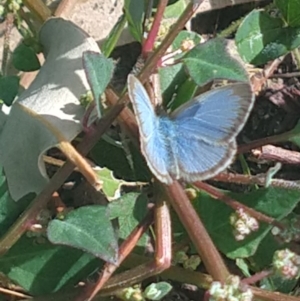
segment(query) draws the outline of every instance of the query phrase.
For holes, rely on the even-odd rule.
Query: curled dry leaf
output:
[[[6,116],[5,124],[0,136],[0,163],[3,167],[6,175],[10,192],[13,199],[17,200],[29,192],[39,193],[48,181],[42,156],[46,150],[56,145],[62,140],[71,141],[81,130],[81,120],[85,111],[79,102],[80,96],[90,89],[85,76],[82,63],[82,55],[84,51],[90,50],[96,52],[100,52],[96,42],[72,22],[59,18],[52,18],[45,23],[40,32],[40,41],[43,46],[46,61],[33,82],[27,90],[23,92],[11,108],[8,116]],[[4,123],[0,119],[0,124]]]

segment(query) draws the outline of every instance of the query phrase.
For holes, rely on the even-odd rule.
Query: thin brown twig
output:
[[[48,18],[50,18],[52,14],[50,10],[45,4],[42,0],[23,0],[24,4],[31,12],[34,16],[36,16],[40,23],[40,25],[45,22]]]
[[[4,38],[3,49],[2,61],[1,72],[4,77],[7,73],[7,65],[9,57],[10,49],[10,41],[11,31],[13,27],[14,23],[14,17],[13,13],[8,13],[6,17],[6,22]]]
[[[261,186],[265,186],[266,180],[266,176],[265,174],[251,175],[235,174],[231,173],[221,173],[219,174],[213,178],[211,180],[223,182],[240,184],[245,185],[252,185],[256,184]],[[270,186],[275,187],[288,188],[286,189],[299,190],[300,192],[300,183],[297,181],[291,181],[280,179],[275,179],[273,178],[270,184]]]
[[[27,299],[32,299],[32,297],[23,293],[22,293],[8,289],[7,289],[0,287],[0,292],[4,294],[10,295],[11,297],[13,296],[18,298]]]
[[[226,195],[222,192],[214,187],[206,183],[202,182],[197,182],[193,184],[198,188],[206,192],[210,195],[214,197],[223,202],[235,210],[237,210],[241,208],[251,216],[256,218],[257,220],[276,226],[281,229],[285,228],[284,227],[281,223],[277,222],[275,219],[261,213],[233,199]]]
[[[272,145],[265,145],[261,147],[262,148],[252,150],[253,155],[259,160],[266,161],[273,161],[280,162],[284,164],[295,165],[300,165],[300,154],[299,152],[286,149]]]
[[[62,17],[67,18],[71,13],[73,9],[74,11],[75,6],[80,2],[84,2],[87,0],[62,0],[59,4],[54,14],[57,17]]]
[[[280,73],[274,74],[271,76],[269,77],[272,78],[285,78],[300,77],[300,72],[298,71],[296,72]]]

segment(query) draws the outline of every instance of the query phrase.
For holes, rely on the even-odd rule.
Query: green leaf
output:
[[[184,11],[187,5],[187,2],[184,0],[180,0],[168,5],[165,10],[164,14],[164,18],[179,18]]]
[[[0,237],[4,235],[11,225],[13,224],[23,211],[29,204],[35,196],[35,194],[31,193],[25,196],[17,202],[12,199],[9,193],[5,177],[1,168],[0,173]]]
[[[106,168],[96,168],[98,169],[94,169],[100,180],[103,182],[102,189],[103,192],[110,201],[115,199],[119,197],[120,193],[120,188],[123,182],[122,180],[117,180],[113,175],[112,171]]]
[[[275,4],[281,12],[282,15],[287,24],[292,27],[299,27],[300,25],[300,13],[299,15],[300,9],[300,1],[298,0],[275,0],[274,2]]]
[[[190,94],[186,93],[182,93],[180,100],[177,94],[179,93],[178,90],[181,89],[181,85],[187,80],[187,76],[184,70],[182,63],[172,65],[168,66],[159,69],[160,81],[160,87],[162,92],[165,105],[169,103],[172,99],[173,100],[171,107],[173,109],[177,106],[176,104],[180,103],[184,103],[190,99]],[[181,46],[184,41],[191,40],[195,45],[200,44],[201,38],[198,34],[191,32],[185,31],[181,31],[174,40],[172,44],[172,51],[175,51],[181,48]],[[183,52],[174,56],[174,59],[177,60],[184,56],[185,52]]]
[[[184,56],[183,61],[188,73],[198,86],[202,86],[213,79],[224,78],[229,80],[242,81],[248,81],[247,73],[242,65],[230,52],[232,47],[229,47],[228,43],[223,39],[217,38],[196,46]]]
[[[145,290],[143,294],[146,299],[153,300],[155,301],[160,300],[164,297],[172,290],[172,286],[169,283],[165,282],[160,282],[156,283],[153,283],[148,286]]]
[[[142,42],[143,34],[143,29],[142,27],[144,18],[144,14],[145,6],[144,1],[136,0],[125,0],[124,5],[124,10],[125,14],[128,24],[129,29],[132,35],[137,41]]]
[[[234,210],[220,201],[218,201],[207,195],[199,192],[197,199],[193,201],[194,207],[201,217],[208,231],[218,248],[228,257],[232,259],[241,258],[247,258],[253,255],[257,250],[260,244],[269,232],[272,226],[262,223],[261,222],[259,230],[251,234],[244,241],[236,241],[232,232],[233,228],[229,223],[229,217]],[[233,193],[226,193],[232,198],[256,210],[274,218],[280,220],[291,212],[300,201],[300,192],[295,190],[269,187],[268,189],[261,189],[253,191],[249,193],[243,193],[239,194]],[[179,228],[176,232],[180,233]],[[264,257],[268,256],[265,252]]]
[[[192,99],[194,95],[197,90],[197,86],[194,81],[188,79],[179,87],[176,95],[170,106],[172,111],[179,107],[179,106]]]
[[[256,65],[260,65],[266,63],[271,60],[273,60],[287,53],[300,45],[300,28],[286,27],[282,19],[270,17],[265,11],[254,10],[249,14],[248,14],[241,24],[236,34],[235,40],[239,52],[241,56],[245,61]]]
[[[91,255],[78,250],[69,248],[62,246],[55,246],[47,242],[42,243],[38,243],[32,239],[26,237],[22,237],[5,255],[0,258],[0,271],[31,294],[38,295],[53,293],[63,288],[69,287],[71,290],[80,281],[85,278],[100,266],[100,261]]]
[[[122,14],[117,22],[112,29],[109,34],[105,39],[101,46],[101,50],[104,55],[104,56],[109,57],[116,45],[123,31],[126,24],[126,19],[125,14]]]
[[[108,204],[110,215],[110,219],[118,218],[119,226],[119,232],[120,230],[119,237],[125,240],[132,231],[145,216],[147,212],[147,206],[148,202],[146,196],[136,193],[129,193],[124,195],[120,198]],[[137,244],[139,246],[145,246],[148,241],[149,237],[147,234],[144,234]]]
[[[0,98],[7,106],[11,106],[12,103],[18,93],[19,85],[19,77],[17,76],[6,76],[0,78]]]
[[[41,66],[36,54],[32,48],[23,44],[20,44],[14,51],[12,57],[12,61],[15,68],[19,70],[28,72],[38,70]]]
[[[112,171],[117,178],[121,178],[127,181],[148,181],[151,179],[151,175],[147,167],[145,160],[140,153],[136,148],[130,141],[128,144],[128,150],[131,154],[131,158],[129,158],[129,154],[123,150],[122,145],[118,146],[112,144],[108,142],[103,139],[101,139],[91,151],[91,156],[98,166],[105,167]],[[132,157],[132,165],[130,161]]]
[[[289,280],[277,275],[271,275],[268,277],[266,277],[261,280],[260,285],[262,288],[263,286],[265,290],[272,291],[280,292],[286,294],[290,294],[295,288],[295,287],[299,281],[298,279],[291,279]]]
[[[290,131],[284,134],[288,135],[287,136],[287,140],[288,140],[294,143],[299,147],[300,147],[300,120],[299,120],[295,127]],[[282,141],[284,141],[283,138]]]
[[[113,75],[114,65],[112,60],[107,58],[103,55],[99,53],[90,51],[83,52],[83,63],[84,69],[96,103],[97,107],[98,117],[100,118],[102,115],[102,110],[100,97],[103,93],[108,85]]]
[[[52,243],[71,246],[90,253],[97,257],[109,262],[114,263],[117,261],[118,253],[118,242],[114,230],[108,217],[106,206],[92,205],[94,206],[87,206],[79,208],[69,213],[64,220],[59,220],[57,219],[50,222],[47,231],[48,238]]]

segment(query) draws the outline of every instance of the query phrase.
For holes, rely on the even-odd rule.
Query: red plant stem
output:
[[[155,41],[158,33],[161,21],[162,20],[165,9],[168,3],[168,0],[160,0],[158,4],[157,9],[152,26],[144,43],[143,42],[142,52],[142,56],[145,60],[147,58],[149,53],[153,50]]]
[[[183,189],[180,184],[176,181],[171,185],[167,187],[167,192],[170,197],[170,202],[188,233],[207,270],[214,280],[224,282],[229,275],[229,272],[213,242],[207,232],[200,218],[193,207],[190,201],[187,197]]]
[[[263,161],[271,161],[280,162],[284,164],[296,165],[300,165],[300,154],[298,151],[294,151],[268,144],[263,146],[259,149],[256,149],[252,151],[253,154],[258,160]]]
[[[242,208],[250,215],[258,220],[262,221],[268,224],[270,224],[276,226],[281,229],[283,229],[284,228],[282,224],[278,222],[274,219],[267,216],[257,211],[252,209],[229,197],[217,189],[210,185],[200,181],[198,182],[193,183],[196,187],[206,192],[210,195],[222,201],[235,210]]]
[[[196,4],[193,4],[194,1],[190,1],[185,10],[179,18],[172,28],[168,33],[163,42],[157,49],[149,58],[146,63],[139,76],[139,80],[143,83],[147,80],[153,71],[157,67],[157,63],[160,60],[181,30],[190,19],[204,0],[198,0]]]
[[[242,282],[243,284],[252,285],[263,279],[268,277],[273,274],[273,271],[271,270],[264,270],[266,271],[262,271],[253,275],[252,276],[242,280]]]
[[[292,132],[294,131],[290,131],[285,133],[264,138],[255,140],[249,143],[242,145],[241,144],[238,148],[238,153],[244,153],[250,151],[251,149],[258,148],[267,144],[270,144],[277,143],[289,140],[289,139],[295,135],[296,134]]]
[[[151,211],[141,223],[136,227],[122,244],[120,247],[118,257],[118,264],[106,263],[102,272],[95,284],[88,284],[83,291],[74,301],[91,301],[96,295],[112,275],[114,271],[118,268],[125,258],[126,258],[136,245],[138,241],[153,222],[153,211]]]
[[[222,182],[241,184],[246,185],[255,185],[255,184],[263,186],[265,185],[266,177],[264,174],[252,175],[235,174],[231,173],[221,173],[219,174],[210,180]],[[300,184],[294,181],[290,181],[281,179],[277,179],[273,178],[270,184],[270,186],[275,187],[279,187],[294,190],[300,190]]]
[[[106,283],[104,288],[107,292],[118,289],[122,288],[127,287],[140,282],[145,279],[155,275],[159,274],[169,268],[171,264],[172,251],[171,236],[171,221],[169,209],[165,201],[160,197],[156,200],[158,200],[158,204],[156,204],[155,213],[156,244],[155,255],[155,259],[151,261],[144,263],[135,262],[135,267],[129,270],[122,273],[116,275],[107,283]]]

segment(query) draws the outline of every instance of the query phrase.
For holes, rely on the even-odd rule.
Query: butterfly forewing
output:
[[[177,125],[180,130],[180,135],[188,133],[190,136],[198,138],[214,144],[222,143],[227,141],[231,141],[239,132],[243,126],[253,106],[253,96],[249,84],[243,83],[239,83],[215,89],[199,96],[183,105],[173,112],[171,117]]]
[[[140,134],[147,140],[153,133],[157,122],[156,115],[153,108],[148,95],[142,84],[132,75],[128,75],[128,91],[139,127]]]
[[[146,157],[148,166],[154,175],[162,182],[170,185],[173,181],[169,173],[169,169],[171,165],[169,153],[165,143],[161,136],[159,138],[159,133],[157,129],[155,133],[147,142],[141,140],[141,149],[144,156]]]
[[[148,95],[142,84],[133,76],[129,74],[128,81],[128,91],[139,127],[141,150],[147,161],[148,166],[154,175],[162,182],[168,184],[173,182],[168,170],[169,160],[169,156],[163,135],[160,135],[159,128],[159,123],[160,121],[156,115],[153,108]]]

